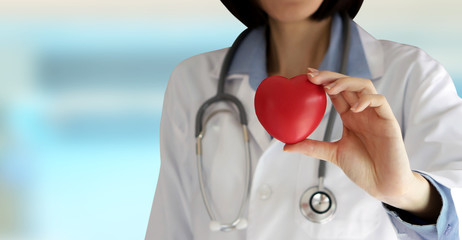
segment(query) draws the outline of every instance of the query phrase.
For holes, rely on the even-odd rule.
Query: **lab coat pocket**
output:
[[[295,199],[294,206],[298,206],[294,210],[295,221],[298,226],[303,229],[308,239],[387,239],[380,236],[384,229],[378,230],[381,223],[388,220],[384,212],[380,202],[370,196],[348,179],[340,169],[332,164],[328,164],[326,178],[324,184],[334,195],[337,207],[333,219],[325,223],[316,223],[309,220],[303,216],[300,210],[300,198]],[[318,161],[306,158],[301,160],[297,183],[297,196],[302,196],[305,190],[318,184],[317,173]]]

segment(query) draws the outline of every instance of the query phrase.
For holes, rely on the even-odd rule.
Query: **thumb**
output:
[[[284,151],[289,152],[297,152],[311,157],[320,159],[335,163],[337,148],[337,142],[326,142],[309,139],[304,140],[294,144],[286,144],[284,147]]]

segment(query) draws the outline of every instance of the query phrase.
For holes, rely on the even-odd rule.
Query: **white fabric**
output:
[[[253,239],[398,239],[394,229],[380,202],[370,196],[349,180],[338,167],[328,164],[325,186],[333,192],[337,200],[337,210],[335,218],[327,224],[316,224],[305,219],[299,211],[299,198],[306,189],[317,184],[317,173],[318,161],[299,154],[282,152],[283,143],[270,138],[257,119],[253,107],[254,91],[249,84],[247,75],[230,75],[225,90],[242,100],[247,113],[251,140],[252,172],[252,184],[247,213],[248,229],[224,233],[209,231],[209,218],[201,197],[197,175],[194,131],[196,112],[202,103],[216,93],[218,75],[227,48],[195,56],[182,62],[173,72],[165,95],[160,134],[161,169],[146,237],[148,239]],[[387,98],[402,129],[404,138],[412,169],[423,171],[442,184],[448,187],[462,187],[462,129],[458,121],[462,116],[462,103],[447,72],[434,60],[417,48],[387,41],[376,40],[363,30],[359,29],[375,87]],[[238,212],[244,187],[244,149],[240,127],[235,114],[221,113],[207,121],[204,143],[204,168],[206,188],[211,197],[211,204],[220,222],[232,221]],[[322,139],[329,112],[328,110],[321,124],[309,138]],[[337,117],[333,139],[341,137],[341,120]],[[218,104],[211,109],[232,109],[226,104]]]

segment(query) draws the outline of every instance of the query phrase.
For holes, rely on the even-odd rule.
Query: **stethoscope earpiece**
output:
[[[237,224],[235,228],[238,230],[244,229],[247,228],[248,224],[248,223],[247,219],[243,218],[240,218],[238,223]]]
[[[247,228],[248,224],[248,223],[247,219],[243,218],[239,218],[236,220],[231,224],[227,225],[220,224],[218,221],[210,221],[209,225],[209,229],[213,232],[216,232],[221,231],[225,232],[233,230],[241,230]]]
[[[215,232],[220,231],[221,228],[221,224],[219,222],[215,221],[210,221],[209,225],[210,231]]]

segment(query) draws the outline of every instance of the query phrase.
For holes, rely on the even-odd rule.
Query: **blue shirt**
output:
[[[451,196],[450,189],[440,184],[427,175],[421,173],[437,190],[441,196],[443,205],[436,224],[429,224],[415,216],[409,213],[384,204],[384,207],[390,217],[400,239],[459,239],[458,226],[459,226],[454,204]],[[261,81],[267,77],[266,60],[266,36],[264,27],[260,27],[251,31],[240,45],[234,57],[231,65],[228,74],[248,74],[251,87],[256,90]],[[353,21],[350,21],[350,49],[348,57],[348,63],[345,74],[350,76],[372,79],[368,64],[362,44],[357,26]],[[319,69],[340,72],[344,43],[342,31],[343,27],[340,15],[335,15],[332,21],[330,42],[328,49]]]

